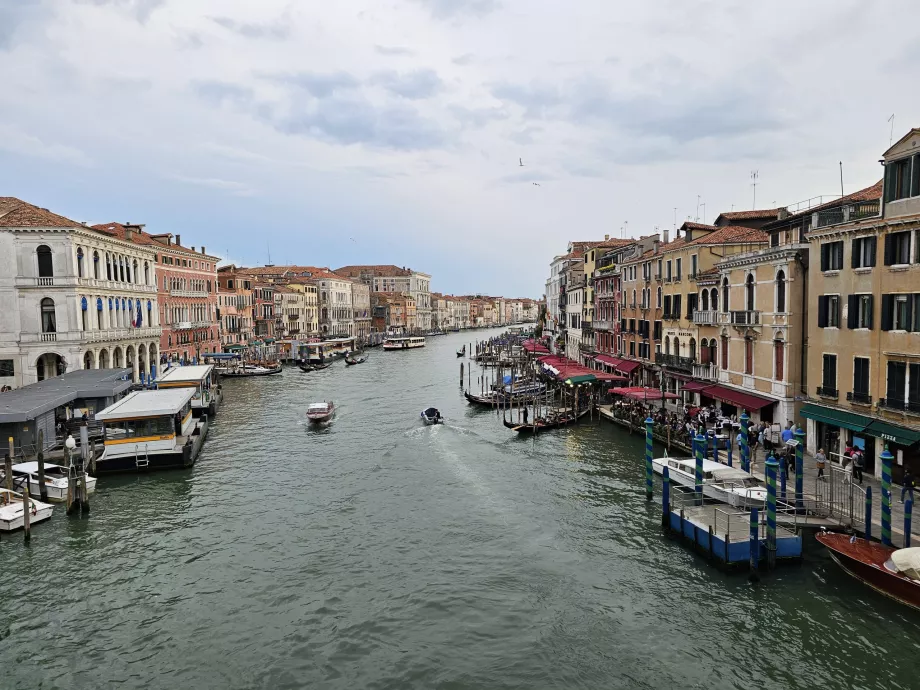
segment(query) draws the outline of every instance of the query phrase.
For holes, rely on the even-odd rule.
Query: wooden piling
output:
[[[7,454],[5,455],[4,462],[5,488],[11,491],[13,486],[12,469],[12,459],[14,452],[14,441],[12,436],[8,438],[9,449]]]
[[[40,429],[39,432],[39,446],[37,456],[37,469],[40,497],[42,502],[48,502],[47,489],[45,482],[44,457],[43,449],[44,447],[44,431]]]
[[[24,540],[25,543],[29,543],[31,539],[31,522],[30,503],[28,482],[26,482],[23,487],[22,493],[23,509],[23,518]]]

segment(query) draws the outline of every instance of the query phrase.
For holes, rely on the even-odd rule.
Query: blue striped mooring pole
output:
[[[779,498],[785,503],[787,495],[786,489],[787,479],[787,472],[785,458],[779,464],[780,486]]]
[[[653,497],[653,429],[654,421],[651,417],[647,417],[645,421],[646,436],[645,445],[646,495],[647,501],[651,501]]]
[[[913,501],[909,497],[904,506],[904,548],[909,548],[911,541],[911,533],[912,511]]]
[[[732,446],[733,446],[732,440],[731,433],[728,434],[727,449],[727,463],[729,467],[733,467],[733,450]]]
[[[696,498],[698,505],[703,505],[703,466],[704,454],[707,442],[705,436],[698,434],[695,439],[695,446],[696,450],[695,457],[695,488]]]
[[[749,472],[750,468],[748,427],[750,420],[750,418],[745,410],[741,416],[740,420],[741,428],[741,445],[740,447],[741,463],[742,470]]]
[[[796,512],[804,511],[804,460],[805,432],[798,426],[793,434],[797,443],[795,451],[795,498]]]
[[[872,487],[868,485],[866,489],[865,508],[865,525],[864,534],[866,541],[871,540],[871,536],[872,522],[871,518],[872,514]]]
[[[670,488],[669,469],[666,465],[662,471],[662,526],[666,528],[669,526],[670,520]]]
[[[776,502],[777,498],[776,487],[776,477],[779,464],[771,454],[765,464],[766,469],[767,489],[767,563],[768,569],[772,569],[775,565],[776,551]]]
[[[882,522],[881,535],[881,540],[884,545],[888,546],[892,546],[891,533],[891,475],[893,456],[886,446],[880,456],[882,463],[881,497],[882,501],[881,510],[881,518]]]
[[[749,580],[755,582],[759,580],[757,572],[759,563],[759,530],[758,509],[755,507],[751,509],[750,518],[749,546],[750,550],[749,560],[750,566],[750,571]]]

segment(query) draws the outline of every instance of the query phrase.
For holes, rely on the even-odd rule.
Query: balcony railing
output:
[[[879,400],[879,406],[887,409],[911,412],[914,413],[920,413],[920,401],[916,401],[893,398],[883,398]]]
[[[718,381],[719,371],[715,363],[707,363],[705,364],[693,364],[692,369],[692,376],[696,379],[714,381]]]
[[[709,310],[699,311],[693,311],[693,323],[699,325],[714,325],[718,323],[718,312],[714,310]]]
[[[720,313],[719,317],[720,323],[729,323],[735,326],[751,326],[760,325],[760,311],[741,310]]]
[[[171,289],[169,292],[170,295],[176,297],[206,298],[211,294],[206,291],[187,290],[177,289]]]
[[[880,212],[880,200],[871,200],[853,204],[849,204],[841,207],[824,210],[812,214],[812,224],[816,227],[822,227],[839,224],[859,219],[879,216]]]
[[[872,397],[868,393],[862,392],[850,391],[852,392],[847,392],[846,397],[847,401],[859,404],[872,404]]]
[[[681,371],[688,373],[692,373],[694,360],[688,357],[661,353],[656,353],[655,360],[656,364],[665,367]]]
[[[838,389],[833,388],[826,386],[818,386],[816,391],[818,396],[829,398],[837,399],[839,397],[839,393]]]
[[[595,320],[593,323],[594,329],[597,331],[608,331],[613,330],[613,322],[610,320]]]

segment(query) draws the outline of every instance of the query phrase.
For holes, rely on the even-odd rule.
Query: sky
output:
[[[553,255],[564,254],[567,242],[649,234],[689,218],[712,221],[719,211],[750,209],[755,201],[751,173],[757,171],[756,206],[774,207],[841,192],[840,162],[845,194],[873,184],[882,176],[878,159],[893,140],[920,124],[920,43],[907,27],[920,21],[920,6],[912,0],[891,0],[875,5],[849,0],[753,2],[662,0],[647,3],[579,0],[0,0],[0,196],[15,196],[79,221],[145,223],[148,232],[181,234],[182,240],[239,265],[296,263],[305,265],[396,264],[431,274],[433,291],[540,297]]]

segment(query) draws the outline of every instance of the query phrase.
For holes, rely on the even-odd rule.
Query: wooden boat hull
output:
[[[221,373],[221,377],[232,378],[255,377],[269,376],[282,373],[282,368],[280,366],[262,371],[230,371]]]
[[[333,411],[323,415],[308,415],[308,422],[312,424],[321,424],[329,422],[334,418],[335,412]]]
[[[312,366],[304,366],[300,365],[299,368],[303,373],[309,373],[315,370]]]
[[[816,534],[816,539],[827,548],[832,558],[846,573],[880,593],[912,608],[920,611],[920,584],[900,574],[891,572],[884,567],[885,562],[896,549],[858,538],[851,542],[849,535],[828,532]]]
[[[573,424],[589,412],[585,410],[572,417],[563,420],[538,424],[533,423],[523,424],[512,422],[507,420],[503,420],[503,424],[508,428],[518,433],[540,433]]]

